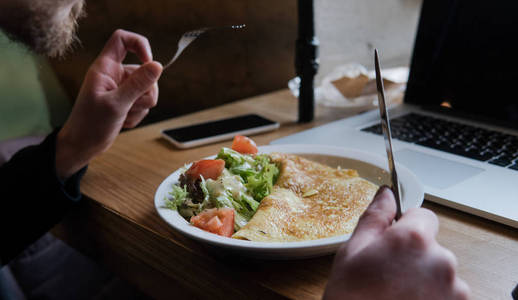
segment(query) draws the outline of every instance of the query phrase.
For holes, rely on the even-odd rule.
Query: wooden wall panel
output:
[[[151,111],[146,121],[149,122],[190,112],[251,96],[286,87],[288,80],[294,76],[294,46],[297,30],[296,1],[209,0],[203,1],[180,0],[176,1],[166,0],[112,0],[108,1],[87,1],[87,17],[80,22],[79,36],[82,42],[81,46],[63,60],[50,61],[71,98],[74,99],[87,69],[113,31],[118,28],[130,30],[143,34],[149,38],[156,60],[164,63],[175,53],[178,39],[183,32],[202,27],[246,23],[247,27],[242,31],[213,31],[202,36],[189,46],[173,66],[164,73],[159,83],[160,95],[158,106]],[[133,56],[127,62],[136,62]]]

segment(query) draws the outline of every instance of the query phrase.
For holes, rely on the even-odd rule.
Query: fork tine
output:
[[[196,30],[188,33],[189,36],[195,36],[197,37],[204,33],[207,30],[203,30],[199,29],[201,30]]]

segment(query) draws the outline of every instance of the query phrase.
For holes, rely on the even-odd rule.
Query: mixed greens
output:
[[[274,184],[279,174],[279,168],[271,161],[270,157],[264,154],[244,154],[228,148],[222,148],[218,154],[216,160],[204,160],[206,167],[195,166],[196,162],[180,176],[179,185],[173,185],[165,204],[166,207],[177,211],[187,220],[209,209],[216,208],[231,208],[235,210],[234,223],[234,229],[239,230],[242,226],[246,225],[255,213],[261,200],[271,193]],[[218,160],[224,161],[224,169],[214,172],[217,168]],[[209,172],[205,172],[206,168],[214,168]],[[203,173],[207,174],[215,178],[207,178],[210,176],[203,176]],[[196,172],[191,169],[195,168]]]

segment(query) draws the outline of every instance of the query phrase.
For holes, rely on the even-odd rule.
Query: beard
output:
[[[21,1],[13,0],[17,3],[0,12],[0,26],[9,37],[12,40],[21,42],[37,53],[51,57],[62,57],[69,51],[78,40],[76,34],[77,22],[84,14],[84,0],[37,0]]]

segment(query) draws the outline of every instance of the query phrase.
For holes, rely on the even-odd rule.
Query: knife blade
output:
[[[395,219],[397,220],[401,217],[402,213],[401,197],[399,181],[398,178],[392,148],[392,141],[389,117],[388,112],[386,107],[383,80],[381,75],[378,51],[376,48],[374,52],[375,60],[376,83],[377,89],[381,123],[381,125],[384,137],[386,149],[391,180],[392,184],[391,188],[394,194],[396,203],[397,210]]]

